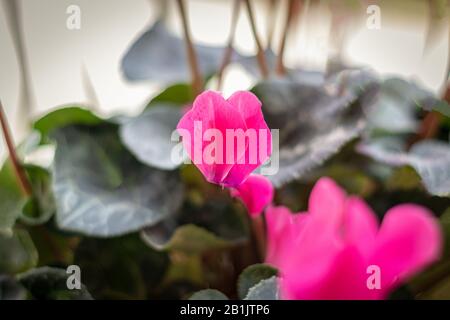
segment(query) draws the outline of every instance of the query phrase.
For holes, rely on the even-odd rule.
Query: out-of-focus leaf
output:
[[[66,273],[66,270],[57,268],[45,267],[33,269],[19,276],[19,280],[24,287],[29,291],[34,299],[41,300],[92,300],[92,297],[86,288],[84,284],[81,284],[81,289],[68,289],[67,284],[67,280],[70,275]]]
[[[378,90],[378,85],[370,73],[363,71],[347,71],[336,74],[321,85],[283,80],[271,80],[260,83],[253,90],[262,101],[264,115],[270,129],[279,129],[279,154],[275,145],[272,159],[279,159],[279,168],[276,174],[268,176],[277,187],[302,175],[307,171],[317,166],[334,154],[346,143],[359,136],[366,125],[366,113],[372,104],[373,98]]]
[[[18,184],[11,161],[8,159],[4,164],[0,171],[0,235],[11,235],[12,231],[11,230],[15,223],[16,219],[20,216],[28,198],[25,195]]]
[[[38,254],[30,236],[26,230],[15,230],[12,236],[0,236],[0,274],[4,273],[13,274],[23,272],[37,265],[38,258]]]
[[[172,154],[174,149],[179,141],[172,141],[172,134],[176,131],[176,127],[183,113],[178,109],[161,106],[152,108],[121,126],[119,132],[122,141],[131,153],[141,162],[159,169],[168,170],[172,170],[179,166],[183,160],[180,156],[179,160],[173,159]]]
[[[238,294],[241,299],[244,299],[248,294],[250,289],[257,285],[261,281],[278,275],[278,271],[274,268],[268,265],[264,264],[256,264],[248,267],[240,274],[238,281]]]
[[[193,294],[189,299],[190,300],[228,300],[228,298],[224,294],[217,290],[213,289],[204,289]]]
[[[125,236],[106,239],[102,239],[84,238],[76,249],[74,263],[80,266],[82,273],[82,281],[86,285],[93,296],[97,299],[115,299],[119,298],[124,299],[140,299],[157,297],[157,293],[156,288],[163,278],[169,265],[169,258],[165,253],[157,252],[149,248],[140,239],[137,234],[131,234]]]
[[[247,295],[244,300],[279,300],[279,289],[278,278],[275,276],[270,277],[270,278],[262,280],[257,284],[249,289]]]
[[[162,21],[157,21],[134,42],[128,50],[122,60],[122,69],[126,78],[131,81],[137,81],[148,80],[169,83],[190,81],[190,74],[186,54],[184,41],[170,33]],[[200,72],[205,76],[215,72],[219,69],[224,50],[223,48],[203,45],[195,45],[199,66]]]
[[[25,206],[21,215],[21,220],[28,224],[34,225],[37,224],[42,224],[46,222],[52,217],[56,210],[51,185],[51,178],[49,172],[41,167],[26,164],[25,169],[31,182],[33,192],[32,196]]]
[[[398,78],[391,78],[384,81],[381,85],[381,90],[377,97],[369,117],[370,128],[372,129],[385,131],[393,133],[404,133],[415,132],[418,127],[418,122],[416,118],[416,112],[419,107],[429,111],[436,109],[441,110],[446,110],[445,106],[449,107],[444,101],[440,100],[432,93],[413,82]]]
[[[401,140],[391,137],[383,137],[368,142],[364,142],[359,145],[358,150],[362,153],[378,161],[394,166],[408,165],[414,168],[420,176],[425,187],[429,193],[439,196],[448,196],[450,193],[450,145],[441,141],[428,140],[424,140],[414,144],[408,152],[404,151],[404,146]]]
[[[208,250],[227,247],[245,241],[247,234],[246,227],[242,218],[241,212],[236,212],[233,205],[227,203],[223,200],[217,199],[200,206],[195,205],[191,203],[187,203],[181,208],[177,214],[165,220],[154,226],[145,228],[141,234],[144,241],[154,248],[161,250],[180,250],[189,254],[197,254]]]
[[[74,124],[91,125],[95,125],[99,124],[104,121],[95,115],[90,111],[79,106],[65,106],[65,107],[58,109],[47,114],[41,118],[37,120],[34,124],[34,129],[41,133],[43,141],[46,142],[46,137],[50,134],[52,130],[66,126]]]
[[[385,181],[387,189],[390,191],[399,190],[405,191],[412,190],[421,186],[421,178],[413,168],[409,166],[403,166],[399,168],[395,168],[389,178]]]
[[[106,237],[128,233],[146,226],[154,225],[177,210],[183,197],[183,187],[176,172],[161,171],[144,165],[135,160],[129,152],[120,143],[116,127],[111,125],[94,127],[73,126],[58,130],[54,135],[57,145],[52,175],[53,179],[53,189],[56,201],[57,211],[57,223],[64,230],[79,232],[83,234]]]
[[[186,105],[192,102],[194,98],[193,94],[192,85],[185,83],[180,83],[169,86],[165,89],[159,94],[156,96],[147,104],[146,109],[147,109],[164,104],[170,107],[174,107],[174,106],[178,107]]]
[[[445,240],[445,252],[444,256],[446,257],[450,257],[450,208],[449,208],[441,215],[440,220],[440,222],[442,227]]]
[[[14,277],[6,275],[0,275],[0,301],[3,300],[25,300],[27,295],[26,291],[23,287]]]

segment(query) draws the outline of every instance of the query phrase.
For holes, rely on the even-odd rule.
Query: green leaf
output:
[[[27,292],[26,291],[23,287],[14,277],[6,275],[0,275],[0,301],[3,300],[25,300],[27,296]]]
[[[74,263],[80,266],[82,273],[82,281],[89,289],[93,297],[100,299],[109,299],[120,298],[135,299],[156,298],[158,293],[157,287],[164,277],[169,264],[169,259],[167,254],[155,251],[149,248],[142,242],[136,233],[128,235],[114,238],[103,239],[83,238],[76,250],[74,259]]]
[[[19,275],[18,279],[21,283],[31,294],[34,299],[43,300],[90,300],[93,298],[82,283],[81,289],[68,289],[67,284],[68,275],[64,269],[45,267],[39,268],[33,269],[23,274]],[[82,278],[82,271],[81,276]]]
[[[94,125],[100,124],[104,121],[98,117],[90,111],[79,106],[66,106],[49,113],[37,120],[34,124],[34,129],[41,133],[42,137],[45,142],[47,137],[53,130],[73,124]]]
[[[70,231],[79,232],[86,235],[108,237],[128,233],[159,222],[176,211],[179,207],[183,198],[183,188],[177,172],[162,171],[148,167],[138,162],[120,143],[116,127],[112,125],[104,125],[96,127],[73,126],[58,130],[53,136],[56,140],[57,144],[53,169],[53,189],[56,201],[57,210],[56,219],[60,228]]]
[[[142,230],[141,235],[144,241],[152,247],[159,250],[180,250],[189,254],[196,254],[213,249],[224,248],[241,243],[247,239],[247,231],[245,223],[242,218],[244,212],[237,212],[235,207],[223,199],[210,199],[209,202],[202,204],[195,204],[190,202],[186,202],[179,212],[156,225]]]
[[[263,280],[268,279],[274,276],[277,276],[278,272],[275,268],[266,264],[255,264],[246,268],[240,275],[238,281],[238,294],[241,299],[244,299],[248,294],[250,289],[256,285]]]
[[[122,60],[122,69],[126,78],[131,81],[136,81],[149,80],[167,83],[182,82],[186,82],[190,81],[190,75],[188,61],[186,55],[184,40],[170,33],[163,21],[158,20],[135,41],[127,51]],[[195,50],[198,56],[198,62],[200,71],[205,78],[208,74],[215,72],[219,69],[223,54],[224,47],[214,47],[203,45],[195,45]]]
[[[25,195],[18,183],[12,164],[9,159],[7,160],[0,171],[0,235],[10,234],[11,235],[13,227],[17,218],[21,215],[23,209],[28,199]]]
[[[38,253],[28,232],[24,230],[15,230],[12,236],[0,236],[0,274],[2,273],[13,274],[23,272],[37,265],[38,259]]]
[[[279,300],[279,291],[278,278],[275,276],[270,277],[270,278],[262,280],[257,284],[249,289],[248,293],[244,300]]]
[[[165,89],[159,94],[156,96],[147,104],[146,109],[149,109],[159,105],[164,105],[167,107],[180,107],[192,102],[194,99],[192,85],[185,83],[179,83],[170,86]]]
[[[190,300],[228,300],[228,298],[224,294],[217,290],[213,289],[204,289],[193,294],[189,299]]]
[[[48,171],[40,167],[32,165],[26,165],[25,169],[32,185],[33,195],[26,204],[20,217],[22,221],[30,225],[42,224],[48,221],[52,217],[56,210],[55,203],[51,187],[51,177]]]
[[[405,151],[405,146],[402,140],[392,137],[383,137],[360,143],[358,147],[359,152],[374,159],[375,160],[393,166],[401,166],[408,165],[414,168],[421,178],[423,184],[429,193],[439,196],[446,196],[450,195],[450,145],[441,141],[433,140],[424,140],[417,143],[412,146],[409,151]]]
[[[172,134],[176,131],[176,127],[182,115],[180,109],[171,108],[164,106],[157,106],[132,119],[121,126],[119,131],[121,139],[124,144],[137,159],[143,163],[164,170],[172,170],[178,167],[183,162],[183,157],[177,160],[172,158],[173,149],[180,143],[177,141],[172,141]]]
[[[308,171],[318,166],[341,149],[345,144],[358,137],[363,131],[367,124],[366,112],[371,108],[378,86],[376,80],[370,73],[359,70],[345,70],[319,83],[313,83],[301,80],[275,79],[264,81],[256,85],[253,90],[257,96],[261,99],[264,116],[270,129],[279,129],[279,149],[275,145],[272,157],[278,161],[277,172],[267,177],[278,187],[303,175]],[[278,137],[274,137],[275,144]]]

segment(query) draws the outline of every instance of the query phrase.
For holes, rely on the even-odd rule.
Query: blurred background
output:
[[[140,112],[152,96],[163,88],[164,84],[144,81],[131,83],[126,80],[121,69],[120,63],[129,46],[162,15],[170,31],[182,37],[181,25],[174,1],[137,0],[0,0],[0,95],[17,143],[26,135],[28,121],[64,104],[79,103],[89,105],[103,116],[121,114],[134,115]],[[289,67],[323,71],[335,57],[350,65],[367,65],[384,76],[398,75],[412,79],[439,95],[444,91],[448,77],[449,49],[448,1],[406,0],[385,1],[305,0],[290,32],[285,53],[285,64]],[[225,47],[230,29],[233,0],[190,0],[186,2],[192,36],[195,42]],[[252,0],[257,28],[264,46],[270,45],[276,53],[283,31],[283,22],[288,0]],[[249,55],[257,53],[246,11],[240,10],[234,47],[240,53]],[[225,96],[238,89],[249,89],[257,80],[237,65],[232,65],[225,71],[223,89]],[[80,7],[81,29],[67,29],[68,8],[74,5]],[[367,28],[367,20],[371,15],[367,8],[374,4],[380,8],[380,29]],[[4,140],[0,139],[0,158],[5,158]]]

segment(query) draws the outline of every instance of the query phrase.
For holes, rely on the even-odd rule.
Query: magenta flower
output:
[[[330,178],[322,178],[317,182],[310,195],[308,213],[292,214],[286,207],[271,207],[267,208],[268,246],[267,261],[279,268],[282,276],[281,283],[282,297],[288,299],[385,299],[393,289],[430,264],[438,260],[441,254],[442,242],[440,228],[436,219],[426,208],[412,204],[407,204],[395,206],[387,212],[380,227],[375,215],[363,200],[355,196],[348,197]]]
[[[181,119],[178,124],[177,129],[183,140],[183,145],[193,163],[195,164],[209,182],[229,187],[237,187],[258,167],[268,159],[272,150],[272,139],[270,131],[263,117],[261,109],[261,103],[255,95],[250,92],[238,91],[226,100],[218,93],[211,91],[205,91],[196,98],[191,109]]]
[[[262,213],[263,210],[272,202],[274,194],[274,189],[272,184],[269,179],[263,176],[259,175],[251,174],[247,179],[247,180],[235,188],[232,188],[230,191],[232,196],[240,199],[244,204],[250,216],[254,217]]]

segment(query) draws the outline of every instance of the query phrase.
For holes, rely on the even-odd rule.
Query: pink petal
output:
[[[248,129],[253,130],[257,139],[252,141],[247,146],[246,151],[241,159],[241,163],[235,164],[224,180],[224,185],[236,186],[246,179],[248,175],[267,160],[270,156],[272,152],[272,138],[270,130],[265,122],[261,108],[261,103],[253,93],[246,91],[238,91],[231,96],[227,101],[236,109],[237,109],[242,116]],[[260,149],[260,147],[265,149]]]
[[[363,256],[367,258],[373,250],[378,229],[378,222],[376,216],[368,205],[360,198],[352,196],[347,199],[344,217],[344,236],[346,242],[357,247]]]
[[[265,214],[267,229],[267,247],[266,262],[278,266],[284,263],[283,251],[288,248],[294,243],[296,243],[296,239],[301,231],[302,226],[303,226],[308,218],[308,214],[304,213],[293,214],[287,207],[281,206],[275,207],[270,205],[266,210],[266,216]]]
[[[293,272],[285,274],[281,287],[282,291],[282,297],[285,299],[305,299],[309,300],[314,299],[329,300],[358,299],[368,299],[373,297],[374,293],[369,291],[366,286],[366,276],[364,266],[364,262],[358,250],[352,246],[346,246],[335,255],[330,264],[330,267],[323,272],[322,276],[308,283],[303,280],[299,282],[299,275]],[[302,269],[297,269],[298,274],[305,271]]]
[[[403,282],[430,264],[438,260],[441,254],[442,248],[442,240],[441,231],[436,218],[426,208],[411,204],[407,204],[397,206],[389,210],[385,216],[376,240],[376,246],[370,263],[379,266],[381,270],[381,282],[383,291],[387,292],[397,285]]]
[[[239,129],[246,130],[246,125],[241,115],[237,109],[233,107],[218,93],[211,91],[205,91],[196,98],[191,109],[184,115],[178,124],[177,129],[183,137],[182,129],[190,133],[190,139],[183,138],[183,144],[189,156],[193,162],[199,169],[208,181],[217,184],[222,184],[224,178],[228,173],[232,167],[233,163],[226,164],[226,129]],[[203,158],[203,153],[206,147],[212,144],[216,145],[218,150],[222,152],[222,156],[217,163],[206,163],[207,159]],[[222,145],[215,141],[203,141],[203,135],[207,129],[216,129],[223,137]],[[194,123],[201,124],[201,129],[196,134],[194,131]],[[236,154],[236,158],[240,157],[240,154]],[[199,144],[197,149],[195,143]]]
[[[320,225],[322,229],[321,235],[325,232],[338,232],[343,222],[344,207],[346,200],[346,194],[333,180],[327,177],[323,177],[318,180],[312,190],[309,199],[308,208],[308,212],[315,217],[316,223]]]
[[[247,180],[235,188],[231,189],[232,196],[240,198],[246,207],[248,211],[251,216],[256,216],[260,214],[266,206],[272,202],[274,193],[274,189],[271,181],[267,178],[261,175],[257,175],[251,174],[247,179]]]

